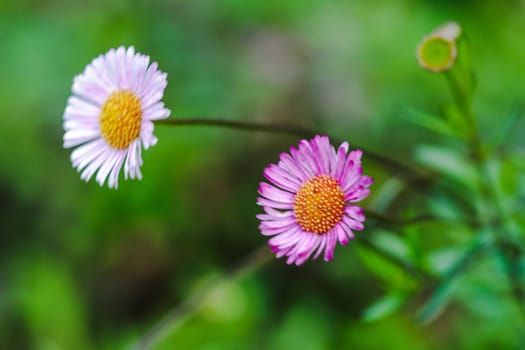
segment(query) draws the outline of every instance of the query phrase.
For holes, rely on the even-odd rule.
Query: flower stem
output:
[[[493,229],[497,238],[497,247],[503,259],[505,271],[509,282],[512,295],[514,298],[524,322],[525,320],[525,286],[522,281],[521,260],[523,256],[523,250],[518,242],[514,242],[514,237],[518,237],[522,234],[520,232],[514,233],[512,229],[505,223],[508,217],[497,194],[493,189],[494,184],[485,164],[480,161],[478,169],[480,170],[481,182],[480,186],[485,186],[483,193],[486,199],[485,207],[487,212],[492,208],[493,214],[498,220],[492,220],[487,222],[487,226]]]
[[[461,275],[461,274],[466,272],[475,258],[485,252],[492,242],[490,237],[481,233],[467,249],[461,257],[451,266],[443,277],[431,288],[432,296],[428,302],[418,311],[416,318],[423,323],[429,323],[438,316],[443,308],[448,302],[454,283]]]
[[[321,133],[314,130],[291,124],[271,124],[235,121],[220,119],[196,118],[179,118],[175,119],[167,119],[155,121],[155,124],[160,125],[183,126],[208,126],[248,131],[286,134],[301,137],[309,138]],[[398,175],[411,180],[417,179],[424,184],[427,176],[421,175],[419,171],[407,165],[375,152],[368,150],[356,145],[351,147],[361,149],[366,154],[368,158],[376,162],[376,163]]]
[[[498,194],[494,190],[494,182],[487,168],[486,160],[487,156],[484,152],[482,143],[478,128],[477,121],[472,109],[471,97],[468,92],[459,81],[456,75],[451,72],[447,72],[446,78],[459,110],[463,115],[469,126],[469,143],[475,166],[477,167],[479,175],[479,188],[483,198],[484,210],[480,218],[484,222],[484,226],[492,230],[496,238],[496,243],[505,264],[505,269],[512,293],[518,307],[523,318],[525,319],[525,287],[521,281],[521,274],[517,266],[523,254],[521,247],[516,244],[511,242],[512,233],[504,224],[507,215],[500,202]],[[497,220],[490,218],[493,214]]]
[[[188,318],[198,311],[204,300],[215,290],[219,287],[230,281],[241,278],[256,270],[272,260],[273,256],[266,245],[260,247],[250,254],[245,260],[228,272],[218,276],[194,293],[179,305],[171,310],[156,324],[148,331],[139,340],[130,350],[145,350],[150,349],[171,334],[174,330],[183,325]]]
[[[451,71],[447,71],[445,75],[448,84],[459,110],[463,115],[469,127],[469,137],[471,148],[471,153],[476,161],[483,159],[483,149],[476,118],[473,112],[471,104],[471,98],[469,93],[458,80],[457,76]]]
[[[369,218],[377,221],[385,225],[404,226],[408,226],[416,224],[423,222],[430,222],[439,221],[443,219],[430,215],[421,215],[411,218],[407,218],[407,219],[391,217],[381,213],[368,209],[364,209],[365,215]]]
[[[220,119],[198,118],[178,118],[176,119],[164,119],[155,121],[155,124],[162,125],[185,126],[211,126],[232,129],[236,129],[248,131],[254,131],[287,134],[302,137],[313,137],[316,133],[312,130],[298,126],[289,124],[269,124],[245,122]]]
[[[521,261],[523,254],[522,248],[518,245],[505,239],[500,238],[498,241],[498,247],[502,255],[505,265],[504,267],[510,283],[511,293],[514,298],[522,316],[525,321],[525,289],[522,282]]]
[[[228,272],[226,272],[218,276],[198,290],[180,304],[172,309],[136,342],[129,350],[146,350],[150,349],[163,340],[179,327],[183,325],[186,320],[198,311],[204,300],[215,290],[226,283],[233,280],[239,279],[259,269],[274,259],[274,257],[267,244],[258,248],[240,263]],[[355,242],[375,252],[392,263],[399,266],[404,269],[414,277],[418,278],[422,278],[422,272],[391,254],[377,247],[367,239],[360,239]],[[429,217],[418,217],[406,220],[393,218],[386,219],[378,213],[375,219],[381,222],[389,224],[396,223],[404,223],[408,224],[420,221],[436,219]],[[366,210],[367,214],[369,215],[373,212]]]

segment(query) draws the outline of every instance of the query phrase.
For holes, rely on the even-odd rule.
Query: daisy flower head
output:
[[[271,164],[264,171],[264,176],[269,182],[260,182],[257,204],[263,207],[265,213],[256,216],[261,221],[259,228],[263,235],[271,237],[268,243],[278,258],[286,256],[288,264],[301,265],[313,255],[314,260],[324,252],[324,261],[333,261],[335,248],[338,242],[342,245],[346,245],[354,237],[353,230],[362,231],[365,218],[362,208],[351,203],[360,201],[370,194],[369,186],[374,182],[372,178],[363,174],[361,163],[362,150],[354,150],[350,152],[348,143],[344,142],[336,151],[326,136],[316,136],[310,140],[302,140],[297,148],[292,147],[289,153],[281,153],[278,164]]]
[[[73,94],[68,100],[64,115],[64,148],[75,148],[71,155],[72,164],[81,174],[81,178],[87,182],[96,172],[96,180],[102,186],[106,180],[110,188],[117,188],[120,170],[124,166],[124,178],[142,179],[140,167],[143,163],[141,154],[142,148],[147,149],[158,142],[154,134],[153,120],[168,118],[170,112],[161,101],[167,82],[167,74],[158,70],[156,61],[150,64],[149,56],[136,53],[133,47],[119,47],[97,57],[85,68],[84,72],[74,78],[72,89]]]

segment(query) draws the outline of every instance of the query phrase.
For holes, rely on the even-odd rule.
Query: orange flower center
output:
[[[320,175],[310,179],[304,183],[295,196],[294,211],[296,220],[305,231],[312,232],[318,234],[325,234],[337,224],[342,218],[344,210],[344,194],[339,184],[333,177],[326,175]]]
[[[122,90],[112,93],[104,103],[101,110],[100,119],[101,134],[111,147],[117,149],[125,149],[139,136],[142,118],[142,112],[140,100],[133,92],[126,90]]]

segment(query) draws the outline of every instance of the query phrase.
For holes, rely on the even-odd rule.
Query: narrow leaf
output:
[[[439,117],[434,116],[430,114],[407,107],[404,107],[406,113],[402,113],[402,117],[406,120],[414,124],[439,134],[450,136],[458,137],[460,136],[455,129],[451,128],[446,121]]]
[[[388,316],[392,314],[398,310],[402,306],[406,299],[406,295],[399,293],[394,293],[392,294],[388,294],[380,299],[364,310],[362,318],[364,322],[370,322],[378,320]]]
[[[473,165],[456,150],[440,146],[428,145],[419,145],[416,150],[415,157],[418,162],[438,171],[452,179],[457,181],[467,188],[474,192],[477,190],[477,181],[478,175]]]

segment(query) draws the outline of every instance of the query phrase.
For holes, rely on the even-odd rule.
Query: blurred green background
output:
[[[408,106],[437,113],[450,99],[444,80],[418,67],[414,51],[422,37],[447,20],[457,20],[466,32],[478,81],[475,109],[484,132],[498,126],[517,98],[523,97],[525,13],[525,1],[397,1],[247,0],[129,1],[0,0],[0,350],[126,349],[167,312],[190,296],[202,283],[230,268],[267,241],[257,230],[255,197],[262,169],[299,140],[295,137],[195,127],[156,127],[159,145],[144,153],[143,181],[121,181],[117,192],[82,181],[69,162],[70,151],[62,149],[62,116],[73,80],[94,57],[113,47],[133,45],[139,52],[150,55],[168,75],[169,83],[164,100],[174,117],[209,117],[262,122],[290,122],[319,130],[411,164],[414,144],[434,142],[436,136],[407,123],[402,116]],[[365,309],[384,294],[384,285],[361,260],[355,243],[337,250],[334,263],[310,262],[299,268],[277,260],[255,272],[218,288],[202,306],[154,349],[470,349],[518,349],[512,330],[519,326],[511,300],[492,307],[479,286],[477,303],[490,309],[481,315],[465,307],[452,307],[428,326],[415,323],[413,302],[389,317],[371,323],[361,320]],[[379,190],[389,175],[364,158],[365,172],[377,179],[374,190]],[[525,135],[523,127],[514,134],[516,143]],[[358,235],[373,234],[371,227]]]

